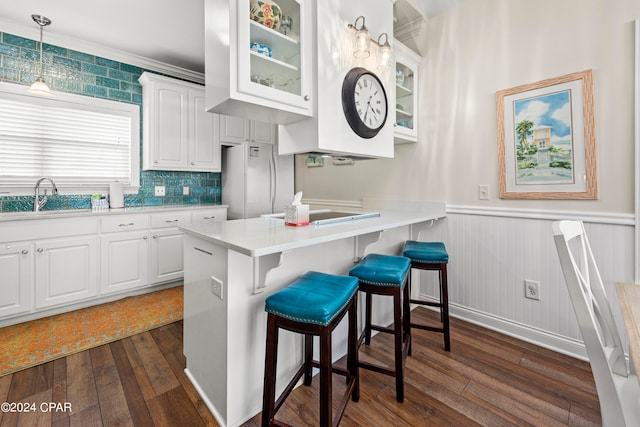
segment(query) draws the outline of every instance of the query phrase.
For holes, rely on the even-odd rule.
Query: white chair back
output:
[[[618,427],[640,426],[640,388],[637,377],[629,372],[625,358],[624,351],[607,296],[582,221],[555,221],[552,226],[557,250],[561,266],[590,362],[599,399],[603,426]]]

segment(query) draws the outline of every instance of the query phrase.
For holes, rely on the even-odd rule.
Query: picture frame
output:
[[[499,180],[499,194],[502,199],[598,199],[597,180],[595,128],[592,69],[511,88],[496,92]]]

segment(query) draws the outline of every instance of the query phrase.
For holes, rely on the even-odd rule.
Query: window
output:
[[[57,92],[51,97],[41,97],[28,94],[26,86],[0,83],[0,194],[31,194],[36,181],[41,177],[46,176],[53,178],[62,194],[86,194],[105,192],[110,182],[119,181],[129,188],[139,186],[139,107],[136,105],[78,95]]]

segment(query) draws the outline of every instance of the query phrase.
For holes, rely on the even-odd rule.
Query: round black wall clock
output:
[[[342,87],[342,103],[343,109],[347,122],[355,133],[363,138],[369,139],[377,135],[384,125],[386,121],[388,110],[388,104],[385,90],[380,80],[376,75],[364,68],[357,67],[350,70],[345,77]]]

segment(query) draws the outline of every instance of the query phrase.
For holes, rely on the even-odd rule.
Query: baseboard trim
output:
[[[583,342],[551,333],[526,325],[455,304],[449,304],[450,316],[494,331],[518,339],[537,345],[544,348],[582,360],[588,361],[588,357]],[[429,300],[435,302],[439,302],[439,300],[421,293],[420,298],[424,300]]]

